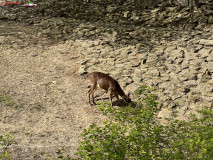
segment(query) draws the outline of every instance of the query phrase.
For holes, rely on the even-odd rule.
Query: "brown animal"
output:
[[[91,104],[90,99],[90,95],[92,95],[94,105],[95,104],[96,104],[94,100],[94,93],[98,87],[107,91],[108,91],[109,95],[109,99],[110,99],[111,106],[113,106],[112,103],[112,94],[119,100],[119,95],[123,98],[126,103],[130,103],[131,101],[130,97],[129,99],[129,93],[127,97],[124,92],[121,88],[118,82],[107,74],[106,74],[99,72],[93,72],[88,74],[88,79],[90,80],[91,84],[91,86],[88,92],[89,103]]]

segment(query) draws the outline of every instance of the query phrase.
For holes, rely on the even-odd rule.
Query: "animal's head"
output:
[[[127,95],[123,96],[124,101],[127,103],[131,103],[132,102],[130,97],[130,93],[128,93],[127,96],[125,96]]]

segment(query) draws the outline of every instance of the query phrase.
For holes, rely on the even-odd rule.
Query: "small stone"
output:
[[[188,76],[189,72],[188,69],[185,69],[181,71],[178,75],[179,79],[182,81],[188,80]]]
[[[135,60],[131,60],[131,66],[133,67],[137,67],[141,64],[139,60],[137,59],[133,59]]]
[[[185,81],[184,84],[189,87],[192,87],[197,86],[198,82],[195,80],[187,80],[189,81]]]
[[[78,71],[79,74],[82,75],[86,73],[85,68],[87,67],[83,66],[80,66],[79,70]]]
[[[115,64],[115,67],[118,68],[124,68],[125,66],[125,64]]]
[[[100,41],[94,41],[94,44],[95,46],[100,45]]]
[[[211,16],[209,16],[208,20],[208,24],[213,24],[213,17]]]

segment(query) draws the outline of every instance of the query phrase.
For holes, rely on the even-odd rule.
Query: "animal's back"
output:
[[[97,86],[105,90],[109,90],[107,89],[111,88],[115,89],[116,87],[116,83],[117,81],[115,80],[107,74],[100,72],[91,72],[93,73],[89,73],[89,75],[88,75],[91,82],[92,83],[97,83]]]
[[[98,80],[99,79],[103,79],[107,80],[116,81],[114,79],[107,74],[100,72],[91,72],[93,73],[89,73],[88,76],[90,79],[94,79]]]

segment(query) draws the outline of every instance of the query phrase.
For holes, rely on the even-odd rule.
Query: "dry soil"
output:
[[[27,26],[13,22],[1,22],[0,29],[0,94],[3,98],[0,102],[0,136],[10,132],[15,138],[16,143],[10,146],[9,153],[12,160],[43,159],[49,159],[48,157],[54,156],[58,150],[64,148],[64,154],[73,158],[81,138],[80,133],[92,123],[101,124],[104,118],[97,110],[95,106],[90,106],[87,101],[87,96],[88,86],[87,81],[76,73],[78,66],[77,62],[82,58],[68,40],[66,43],[54,43],[50,40],[45,39],[42,35],[38,36],[33,26]]]

